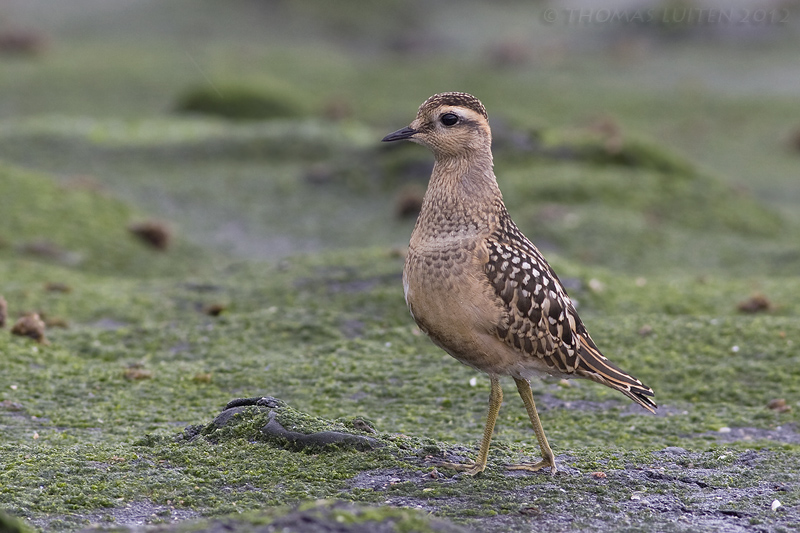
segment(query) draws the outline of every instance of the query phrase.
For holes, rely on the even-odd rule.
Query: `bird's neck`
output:
[[[490,232],[495,228],[503,207],[502,196],[494,174],[491,154],[475,154],[472,158],[437,157],[415,230],[417,236],[444,238],[473,236]]]

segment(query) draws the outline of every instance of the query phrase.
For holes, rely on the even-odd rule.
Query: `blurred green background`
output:
[[[483,531],[529,531],[532,523],[550,524],[557,531],[584,531],[601,516],[610,531],[626,520],[632,531],[664,531],[680,516],[692,518],[687,528],[800,525],[800,487],[797,480],[800,408],[800,1],[788,0],[719,2],[694,0],[544,1],[169,0],[3,0],[0,4],[0,293],[9,304],[0,344],[0,507],[45,531],[73,531],[99,522],[154,523],[276,509],[321,497],[419,508]],[[647,416],[601,385],[545,380],[531,384],[562,475],[509,477],[499,464],[537,454],[524,411],[508,388],[486,474],[474,479],[425,477],[428,453],[471,455],[483,424],[489,382],[452,360],[420,334],[406,311],[400,281],[403,257],[432,165],[432,156],[417,144],[380,144],[382,136],[408,124],[425,98],[441,91],[468,91],[484,101],[494,133],[495,172],[511,215],[564,279],[593,337],[610,358],[654,388],[661,414]],[[274,395],[325,423],[360,416],[372,421],[387,447],[382,453],[305,454],[230,435],[230,441],[187,443],[176,437],[188,425],[207,424],[231,397]],[[6,334],[21,315],[34,311],[44,318],[49,345]],[[402,479],[402,483],[364,488],[362,474]],[[644,512],[633,502],[664,495]],[[679,460],[663,454],[666,447],[683,447]],[[607,482],[588,476],[593,469],[608,472]]]
[[[5,1],[0,17],[7,43],[0,68],[0,159],[61,179],[85,178],[146,213],[174,222],[186,240],[239,256],[271,259],[320,248],[404,244],[412,226],[414,197],[424,190],[430,156],[415,147],[378,147],[382,134],[409,123],[419,103],[435,92],[457,90],[473,92],[486,103],[495,132],[498,178],[517,223],[541,246],[578,259],[635,272],[719,268],[745,272],[797,273],[800,256],[795,238],[766,245],[800,223],[798,165],[800,67],[797,4],[792,2],[719,4],[717,12],[694,2],[616,2],[599,9],[588,2],[455,2],[171,1]],[[572,153],[586,142],[601,154]],[[674,169],[657,166],[660,158],[681,162]]]

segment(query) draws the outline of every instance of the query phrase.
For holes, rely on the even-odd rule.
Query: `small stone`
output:
[[[718,433],[726,434],[731,432],[732,431],[730,427],[722,427],[718,429]]]
[[[787,404],[786,400],[782,398],[778,399],[774,399],[769,401],[767,405],[768,408],[779,413],[782,413],[791,411],[791,405]]]
[[[476,377],[472,377],[469,381],[469,385],[474,388],[477,384],[477,379]]]
[[[377,434],[377,432],[373,426],[370,422],[361,418],[356,418],[352,420],[352,425],[354,429],[365,432],[373,434]]]
[[[688,453],[687,450],[681,447],[670,446],[663,449],[664,453],[667,453],[675,455],[683,455]]]
[[[226,310],[227,306],[223,304],[217,303],[213,303],[207,305],[203,307],[202,312],[207,315],[215,317],[219,316],[222,312]]]
[[[752,296],[748,299],[738,303],[737,308],[740,312],[747,313],[754,313],[770,311],[773,307],[773,305],[770,300],[766,298],[763,294],[757,293]]]
[[[28,337],[40,343],[47,343],[45,336],[45,330],[46,326],[44,322],[37,313],[30,313],[21,317],[14,325],[11,330],[11,333],[15,335]]]
[[[164,251],[168,249],[172,240],[172,230],[163,222],[151,220],[142,222],[130,224],[127,230],[137,237],[143,242],[153,248],[160,251]]]
[[[428,472],[423,475],[423,478],[438,479],[442,478],[445,476],[442,474],[434,467],[431,471]]]
[[[775,499],[772,503],[771,506],[771,510],[774,511],[775,511],[782,506],[782,504],[779,500]]]
[[[606,473],[601,471],[597,471],[592,473],[591,476],[592,477],[596,479],[605,479],[607,478],[607,474]]]

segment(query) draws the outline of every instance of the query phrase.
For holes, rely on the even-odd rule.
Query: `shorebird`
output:
[[[404,295],[414,320],[433,342],[459,361],[489,375],[491,382],[488,416],[476,462],[443,464],[474,476],[485,469],[492,435],[503,397],[500,376],[512,376],[525,406],[542,453],[542,461],[507,466],[511,469],[534,471],[549,467],[553,475],[557,470],[555,457],[549,445],[536,410],[529,379],[538,375],[588,379],[618,390],[649,411],[656,412],[652,389],[608,360],[595,345],[560,280],[533,243],[519,230],[507,211],[493,171],[491,132],[485,107],[478,99],[468,93],[450,92],[433,95],[422,104],[412,124],[385,136],[383,142],[407,140],[429,147],[436,160],[410,242],[403,272]]]

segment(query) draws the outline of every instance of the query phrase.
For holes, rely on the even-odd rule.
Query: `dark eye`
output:
[[[441,123],[446,126],[452,126],[457,123],[459,118],[456,114],[452,113],[444,113],[440,118]]]

